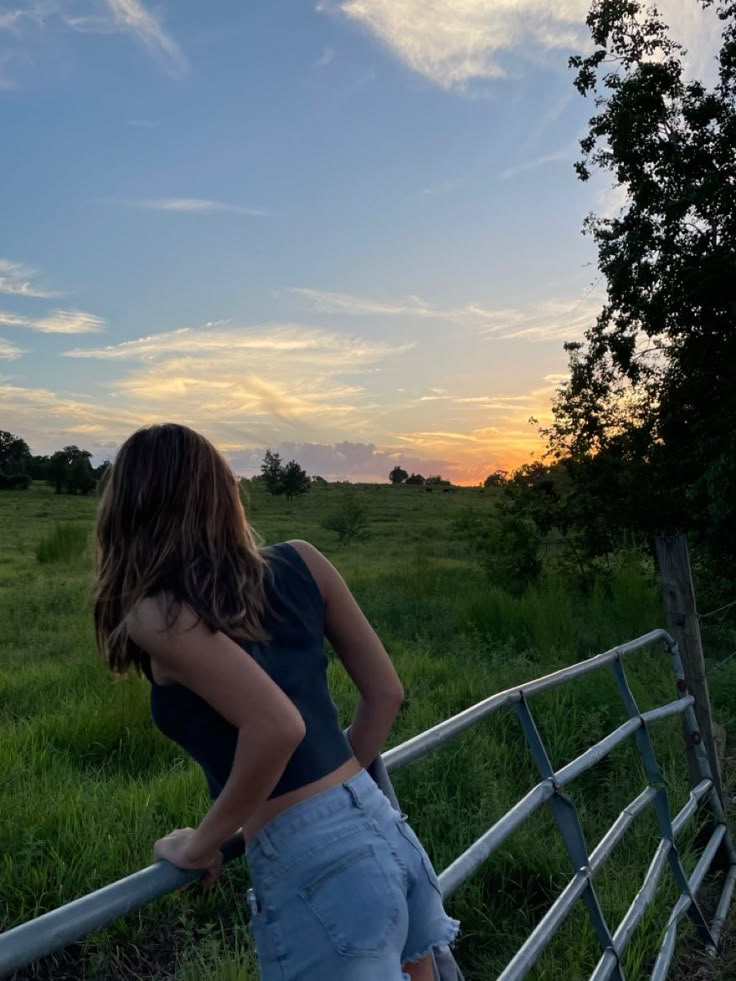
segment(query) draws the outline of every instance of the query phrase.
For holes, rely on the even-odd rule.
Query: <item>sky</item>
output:
[[[614,213],[622,198],[605,178],[579,183],[572,169],[593,105],[575,92],[567,57],[587,49],[586,0],[220,0],[212,5],[188,0],[0,0],[0,427],[24,437],[35,454],[76,442],[102,462],[139,426],[166,421],[184,422],[210,437],[241,475],[257,472],[266,446],[328,479],[385,480],[393,465],[471,485],[497,469],[511,469],[545,452],[535,424],[549,422],[551,398],[567,372],[563,342],[581,339],[604,299],[592,241],[580,233],[586,213]],[[675,37],[688,46],[688,70],[710,78],[716,26],[695,0],[666,0],[660,5]]]

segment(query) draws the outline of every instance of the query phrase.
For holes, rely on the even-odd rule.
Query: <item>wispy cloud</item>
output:
[[[119,442],[134,428],[164,418],[174,418],[200,430],[219,443],[234,447],[270,445],[283,438],[304,441],[332,440],[340,432],[347,439],[362,426],[363,415],[376,407],[375,392],[368,392],[351,379],[356,367],[380,364],[406,351],[408,346],[386,344],[293,324],[224,329],[202,328],[168,332],[105,348],[78,349],[67,353],[71,356],[106,360],[119,368],[118,377],[99,385],[93,395],[72,394],[0,383],[0,416],[33,445],[58,448],[67,432],[91,433],[102,445]]]
[[[33,282],[37,274],[36,271],[20,263],[0,258],[0,294],[4,294],[40,298],[49,298],[59,295],[42,289]]]
[[[556,52],[559,65],[564,66],[567,54],[585,49],[590,41],[585,21],[590,5],[588,0],[435,0],[320,0],[318,10],[341,14],[361,25],[378,39],[406,66],[445,88],[463,90],[474,79],[496,79],[506,75],[507,58],[510,52],[520,52],[526,62],[547,58],[549,52]],[[722,25],[717,20],[716,6],[704,12],[699,4],[683,0],[660,0],[657,4],[674,38],[687,47],[686,74],[702,77],[706,84],[714,82],[716,74],[714,57]],[[514,60],[515,71],[519,66],[519,57]]]
[[[584,23],[589,4],[587,0],[466,0],[454,3],[442,0],[324,0],[317,7],[323,11],[337,11],[360,24],[377,37],[390,51],[410,68],[445,88],[463,88],[471,79],[494,79],[506,75],[503,56],[507,51],[523,47],[527,57],[553,49],[567,52],[579,46],[585,34]]]
[[[363,367],[376,366],[407,351],[411,345],[382,343],[296,324],[243,327],[206,327],[165,332],[106,347],[80,348],[66,352],[68,357],[93,359],[121,367],[117,378],[105,381],[94,396],[65,395],[43,390],[0,385],[0,416],[11,418],[15,429],[31,442],[48,446],[52,438],[48,419],[62,432],[96,433],[101,440],[117,442],[134,427],[166,417],[179,419],[231,447],[253,445],[255,432],[258,446],[276,442],[273,435],[283,431],[300,440],[322,440],[337,432],[347,435],[362,424],[363,415],[376,407],[375,394],[356,383],[353,376]]]
[[[20,357],[28,351],[19,347],[12,342],[0,337],[0,359],[7,360],[14,360]]]
[[[442,196],[455,190],[464,183],[465,183],[470,175],[466,174],[430,185],[428,185],[411,194],[407,195],[407,200],[415,200],[425,198],[432,198]]]
[[[0,31],[4,30],[17,33],[19,32],[24,22],[30,21],[41,23],[43,18],[44,10],[40,3],[31,3],[24,6],[19,6],[7,9],[0,10]]]
[[[120,26],[109,16],[90,14],[91,15],[67,16],[64,19],[64,24],[69,28],[79,33],[101,35],[108,35],[120,33]]]
[[[187,59],[177,43],[164,29],[161,23],[143,4],[140,0],[106,0],[115,21],[120,27],[131,32],[156,56],[162,59],[164,66],[169,73],[176,77],[182,77],[188,70]]]
[[[418,297],[413,296],[404,301],[385,301],[338,292],[303,288],[292,288],[291,292],[308,300],[313,308],[321,312],[355,315],[402,316],[426,317],[448,319],[448,311],[435,309]]]
[[[557,151],[532,158],[527,160],[521,161],[506,168],[500,175],[502,179],[507,180],[529,171],[534,170],[552,163],[563,161],[569,161],[571,168],[573,162],[579,155],[579,148],[577,143],[567,146]]]
[[[315,63],[317,68],[324,68],[333,62],[336,54],[335,48],[327,45],[323,50],[320,56]]]
[[[70,13],[63,7],[54,10],[65,27],[79,33],[92,35],[131,34],[147,48],[168,74],[175,78],[182,78],[188,71],[189,67],[187,59],[177,42],[166,32],[160,19],[147,8],[141,0],[103,0],[108,13],[100,13],[100,3],[88,6],[88,12],[78,12]]]
[[[106,360],[149,361],[173,354],[196,356],[216,353],[251,358],[257,356],[271,363],[277,369],[279,357],[297,358],[310,363],[323,361],[330,368],[345,368],[357,362],[377,361],[391,354],[406,352],[412,344],[394,345],[370,341],[344,334],[300,325],[288,324],[267,325],[259,328],[234,327],[226,329],[218,329],[213,321],[204,328],[185,328],[151,335],[101,348],[78,348],[64,353],[68,357]]]
[[[130,208],[191,214],[227,213],[259,217],[268,216],[267,210],[233,203],[210,199],[183,197],[131,200],[107,199],[98,199],[96,203],[117,205]]]
[[[0,325],[7,326],[18,326],[38,331],[44,333],[70,334],[80,334],[97,333],[105,329],[105,320],[95,315],[81,310],[57,310],[42,317],[36,318],[0,311]]]
[[[401,302],[378,300],[343,293],[300,288],[295,288],[292,292],[307,299],[319,312],[354,316],[393,317],[431,319],[471,328],[487,339],[517,339],[530,342],[574,339],[580,335],[600,310],[601,294],[590,292],[582,299],[550,299],[524,309],[510,308],[491,308],[472,303],[454,307],[434,306],[415,296]]]

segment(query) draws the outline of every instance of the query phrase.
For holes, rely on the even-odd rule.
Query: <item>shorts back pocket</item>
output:
[[[386,946],[399,920],[400,913],[397,893],[376,854],[374,844],[367,844],[352,851],[328,867],[298,893],[325,929],[338,953],[348,956],[362,957],[380,954]]]

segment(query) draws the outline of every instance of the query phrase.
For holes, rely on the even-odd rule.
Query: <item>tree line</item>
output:
[[[431,475],[425,478],[422,474],[414,473],[409,474],[406,470],[397,464],[389,473],[388,477],[390,482],[394,485],[404,484],[411,485],[450,486],[451,482],[440,475]]]
[[[92,453],[75,445],[66,446],[50,455],[33,455],[24,439],[8,431],[0,430],[0,489],[27,489],[33,481],[45,481],[55,487],[56,493],[88,494],[96,485],[110,464],[106,461],[94,468],[91,463]],[[304,469],[293,459],[284,465],[278,453],[273,453],[267,449],[261,467],[261,474],[253,479],[262,482],[271,494],[284,496],[289,500],[308,491],[312,483],[327,483],[320,476],[310,478]]]
[[[33,455],[25,441],[21,437],[0,429],[0,489],[27,489],[33,480],[45,481],[54,486],[56,493],[87,494],[96,487],[97,482],[108,465],[107,461],[97,467],[91,465],[92,453],[70,444],[50,455]]]

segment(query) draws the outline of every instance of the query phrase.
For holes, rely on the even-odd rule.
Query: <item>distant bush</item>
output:
[[[348,545],[355,541],[362,541],[368,536],[368,520],[366,510],[362,507],[353,494],[346,494],[343,498],[338,509],[332,512],[322,521],[321,525],[324,529],[336,532],[338,536],[338,543],[342,545]]]
[[[466,512],[453,522],[453,532],[466,543],[491,580],[512,594],[518,595],[539,579],[542,567],[541,553],[543,538],[535,523],[525,516],[499,510],[490,515]]]
[[[66,523],[62,524],[56,524],[52,531],[39,541],[36,551],[36,556],[39,563],[68,562],[83,552],[87,544],[88,528],[84,525]]]
[[[27,490],[33,480],[29,474],[21,472],[6,474],[0,468],[0,490]]]
[[[483,483],[483,488],[502,487],[509,481],[509,473],[504,470],[496,470],[486,477]]]

